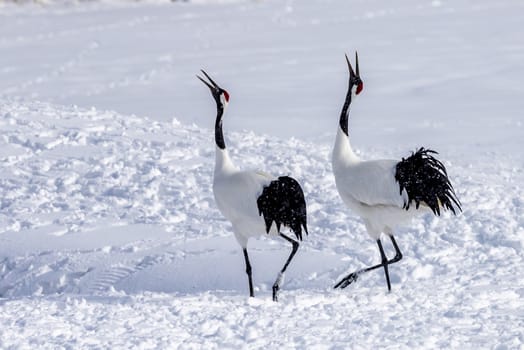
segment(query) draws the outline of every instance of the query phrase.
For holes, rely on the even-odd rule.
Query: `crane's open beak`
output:
[[[201,71],[207,78],[211,83],[211,84],[209,83],[201,77],[197,75],[198,80],[199,79],[211,89],[212,91],[221,90],[221,89],[213,80],[204,70],[201,70]]]
[[[363,88],[363,84],[360,78],[359,71],[359,67],[358,54],[355,50],[355,54],[356,74],[349,60],[347,54],[345,56],[348,67],[350,74],[349,81],[350,79],[350,86],[354,85],[353,84],[357,86],[355,93],[357,95],[361,92]]]
[[[356,69],[356,74],[352,67],[348,58],[347,53],[345,56],[348,66],[350,73],[351,76],[361,77],[359,75],[359,70],[358,53],[356,52],[355,51]]]
[[[355,74],[355,73],[352,67],[348,58],[347,54],[345,54],[345,56],[348,66],[350,72],[350,76],[354,76]]]

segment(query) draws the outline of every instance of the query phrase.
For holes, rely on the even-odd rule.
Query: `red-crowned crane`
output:
[[[229,93],[217,85],[206,72],[201,70],[209,82],[196,75],[210,89],[217,106],[217,114],[215,124],[216,157],[213,184],[213,190],[216,203],[220,211],[232,224],[233,231],[237,241],[243,250],[248,278],[250,297],[254,297],[252,270],[248,255],[247,246],[249,238],[268,234],[281,237],[292,244],[292,251],[280,272],[273,286],[273,300],[278,301],[278,291],[283,283],[285,271],[299,248],[298,240],[302,241],[302,227],[307,235],[306,203],[302,189],[296,180],[288,176],[283,176],[276,178],[261,171],[241,171],[233,163],[228,154],[223,136],[222,121],[225,109],[229,101]],[[295,234],[297,241],[280,232],[281,226],[287,227]]]
[[[349,274],[336,284],[334,288],[344,288],[356,280],[363,273],[380,268],[384,268],[388,292],[391,288],[388,266],[402,260],[402,254],[393,235],[393,228],[419,213],[426,212],[430,209],[438,217],[443,209],[448,209],[454,214],[462,209],[460,205],[443,164],[432,155],[438,153],[429,149],[421,148],[403,160],[362,160],[356,155],[351,146],[348,130],[349,108],[352,101],[364,88],[359,72],[358,56],[356,52],[356,71],[354,71],[346,54],[349,71],[349,86],[339,120],[339,125],[332,156],[332,163],[337,189],[343,201],[350,209],[361,217],[369,235],[377,242],[381,258],[381,263],[370,267],[364,268]],[[392,260],[387,258],[380,239],[382,233],[390,238],[396,253]]]

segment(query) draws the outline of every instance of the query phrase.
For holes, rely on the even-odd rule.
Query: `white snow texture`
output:
[[[419,1],[273,0],[269,1],[121,2],[107,1],[84,3],[62,1],[20,5],[0,2],[0,349],[431,349],[524,349],[524,144],[523,121],[524,42],[521,37],[524,3],[517,1]],[[344,206],[336,190],[330,159],[348,79],[344,53],[352,57],[358,49],[364,90],[352,104],[349,126],[353,146],[362,159],[403,158],[421,146],[438,150],[464,209],[460,215],[422,216],[394,232],[405,259],[391,266],[392,292],[388,294],[383,270],[370,272],[342,291],[332,287],[344,274],[380,262],[379,251],[357,215]],[[282,239],[261,238],[249,242],[256,298],[249,298],[243,255],[232,233],[231,226],[218,211],[212,195],[215,104],[207,88],[194,77],[202,67],[232,95],[224,121],[225,140],[234,163],[244,169],[259,169],[275,175],[291,175],[302,184],[307,201],[309,233],[288,269],[276,304],[271,299],[272,285],[292,248]],[[385,238],[385,251],[391,258],[395,250]]]

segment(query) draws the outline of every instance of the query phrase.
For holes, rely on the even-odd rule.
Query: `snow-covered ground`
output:
[[[516,349],[524,347],[524,194],[523,117],[524,42],[520,37],[524,5],[515,1],[371,1],[319,0],[306,2],[280,1],[155,4],[104,3],[15,6],[0,4],[0,348],[256,348],[475,348]],[[360,220],[344,207],[336,191],[330,165],[330,153],[348,77],[343,54],[358,49],[365,89],[352,108],[350,126],[354,141],[363,158],[402,157],[421,145],[439,150],[465,210],[460,216],[421,217],[395,235],[406,258],[390,268],[394,290],[387,294],[383,273],[370,273],[345,290],[332,290],[333,283],[343,274],[379,261],[379,253]],[[303,185],[308,203],[310,233],[288,271],[278,304],[271,301],[271,285],[290,250],[288,243],[263,239],[250,242],[256,298],[249,299],[242,253],[213,200],[211,185],[214,160],[213,125],[215,114],[210,92],[194,76],[203,67],[233,96],[225,121],[226,140],[236,164],[277,174],[293,174]]]

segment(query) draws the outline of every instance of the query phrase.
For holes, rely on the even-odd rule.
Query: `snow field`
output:
[[[422,217],[396,235],[406,259],[390,268],[394,293],[387,294],[382,273],[365,274],[354,286],[342,291],[331,290],[334,282],[344,273],[375,262],[379,254],[360,221],[346,210],[339,199],[330,170],[329,147],[292,139],[284,140],[248,133],[225,133],[234,161],[248,168],[264,164],[267,172],[292,173],[303,183],[308,204],[310,232],[289,270],[278,305],[271,302],[271,286],[290,249],[286,243],[267,239],[250,242],[257,298],[247,299],[247,284],[241,252],[224,220],[214,206],[211,189],[214,154],[212,131],[176,122],[164,123],[134,116],[123,116],[113,112],[52,105],[45,103],[2,102],[0,110],[2,134],[2,202],[0,218],[3,224],[1,274],[1,347],[39,347],[196,348],[266,347],[270,346],[336,348],[399,345],[403,347],[454,347],[464,344],[514,347],[522,341],[523,316],[522,257],[522,171],[512,163],[500,164],[498,172],[490,175],[487,164],[474,170],[461,164],[462,154],[446,154],[449,170],[465,212],[457,217]]]
[[[413,285],[408,298],[402,291],[387,295],[365,288],[357,296],[346,293],[327,293],[303,290],[286,297],[284,303],[272,303],[270,295],[264,300],[257,298],[251,300],[224,292],[208,292],[189,295],[147,293],[133,296],[107,295],[103,297],[67,297],[40,299],[19,299],[11,302],[4,318],[18,319],[4,331],[2,348],[13,344],[22,347],[54,348],[58,347],[93,348],[101,347],[126,348],[243,348],[281,347],[292,348],[344,349],[349,348],[364,349],[377,346],[389,348],[455,348],[463,345],[496,348],[518,348],[522,341],[520,330],[522,323],[514,308],[521,306],[520,296],[511,292],[476,290],[450,295],[448,288],[425,281]]]

